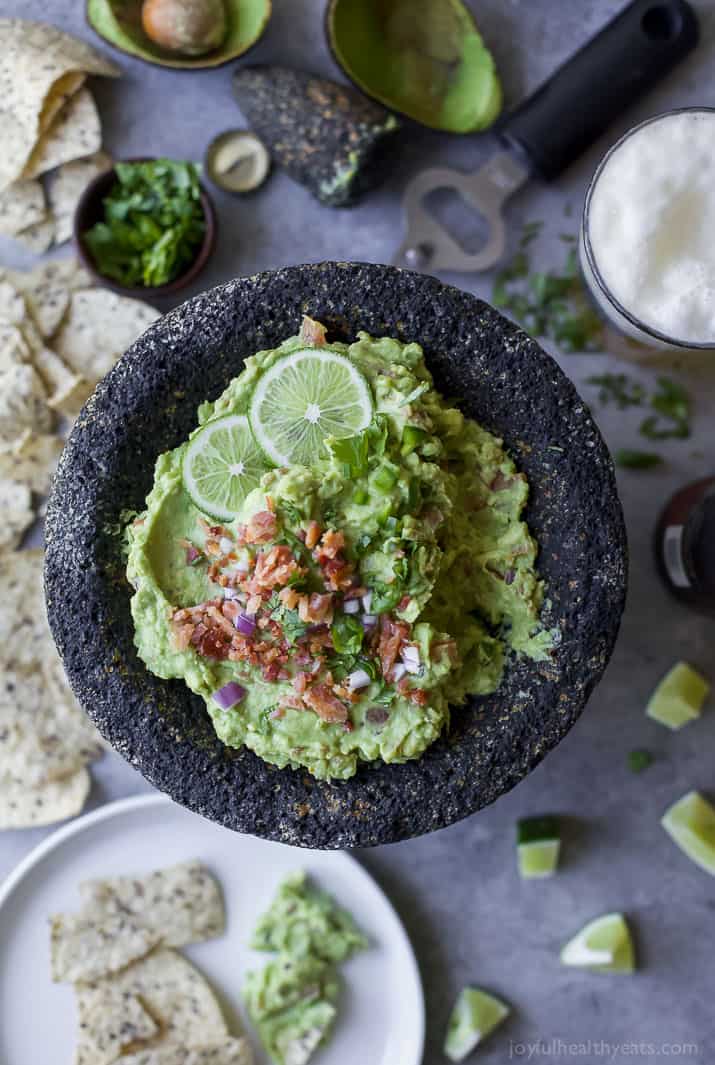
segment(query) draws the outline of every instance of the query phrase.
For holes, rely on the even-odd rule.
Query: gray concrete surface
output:
[[[468,981],[490,987],[514,1004],[514,1016],[474,1057],[486,1065],[509,1061],[615,1063],[675,1061],[711,1065],[715,1059],[714,882],[679,853],[658,826],[663,809],[692,787],[714,795],[715,714],[711,705],[700,721],[673,735],[642,715],[646,697],[663,670],[684,656],[713,675],[713,624],[673,603],[655,575],[650,542],[656,514],[670,492],[688,480],[712,473],[715,372],[705,361],[677,369],[695,393],[696,431],[691,440],[664,444],[667,465],[655,473],[624,473],[620,480],[633,554],[630,599],[618,646],[607,675],[576,728],[525,782],[486,811],[438,834],[359,855],[395,903],[411,935],[424,978],[429,1023],[425,1065],[439,1065],[445,1021],[454,995]],[[197,287],[283,264],[333,257],[388,262],[400,236],[399,194],[407,176],[420,165],[439,160],[470,169],[489,151],[489,138],[454,139],[416,131],[389,183],[355,211],[321,209],[304,191],[279,173],[252,199],[238,200],[216,193],[221,222],[218,253]],[[109,150],[126,157],[147,152],[199,157],[211,136],[242,121],[230,97],[230,69],[186,75],[122,59],[123,81],[96,86]],[[508,104],[517,102],[623,5],[615,0],[481,0],[473,6],[502,71]],[[696,0],[704,36],[698,52],[641,104],[629,110],[607,136],[553,187],[530,187],[511,207],[514,242],[520,220],[546,219],[544,236],[535,251],[545,264],[564,256],[558,233],[573,232],[586,183],[605,146],[633,122],[671,106],[715,103],[715,7],[712,0]],[[633,977],[609,977],[569,971],[558,966],[559,945],[588,919],[613,909],[626,911],[636,931],[641,970]],[[276,0],[271,28],[252,59],[288,62],[335,74],[322,37],[322,0]],[[514,824],[517,817],[544,812],[561,813],[567,825],[562,867],[556,879],[522,884],[515,873]],[[0,13],[47,19],[90,39],[79,0],[0,0]],[[92,805],[149,789],[147,785],[114,755],[96,767]],[[637,446],[638,413],[596,411],[611,446]],[[561,357],[560,362],[578,384],[591,373],[625,368],[613,355]],[[4,875],[44,834],[34,831],[0,836],[0,876]],[[639,777],[628,772],[626,754],[637,746],[654,752],[656,763]],[[489,278],[449,278],[482,295],[489,293]],[[0,263],[27,264],[14,246],[2,243]],[[654,366],[640,366],[634,372],[648,382],[654,378]]]

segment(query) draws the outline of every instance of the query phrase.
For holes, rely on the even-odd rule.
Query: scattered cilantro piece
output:
[[[395,608],[404,595],[404,584],[397,579],[392,584],[388,584],[381,582],[374,582],[371,587],[372,594],[371,607],[371,613],[376,614],[386,613]]]
[[[103,202],[104,218],[89,229],[83,238],[101,274],[127,286],[156,287],[173,281],[193,262],[204,236],[205,222],[200,199],[201,193],[197,166],[193,163],[159,159],[141,163],[119,163],[115,165],[116,182]]]
[[[337,614],[331,628],[331,635],[334,648],[338,654],[358,654],[362,646],[364,631],[362,624],[354,615],[344,614]]]
[[[282,500],[280,504],[280,512],[294,525],[299,525],[304,521],[304,517],[297,505],[288,500]]]
[[[657,389],[650,401],[650,405],[656,413],[645,418],[640,427],[640,433],[649,439],[658,440],[689,437],[691,433],[690,419],[691,413],[691,403],[689,395],[684,387],[671,379],[662,376],[657,379]]]
[[[344,465],[346,479],[364,476],[367,472],[369,451],[369,428],[353,436],[339,439],[333,438],[326,439],[325,446],[336,459]]]
[[[620,410],[628,407],[641,405],[646,398],[646,390],[642,384],[630,378],[624,373],[613,374],[607,373],[600,375],[595,375],[586,379],[587,384],[599,387],[598,399],[604,406],[613,401]]]
[[[615,452],[614,458],[617,465],[624,468],[637,469],[650,469],[663,463],[663,457],[656,453],[627,449],[620,449]]]
[[[631,771],[635,773],[639,773],[649,767],[654,760],[652,755],[649,751],[641,749],[637,749],[629,752],[628,757],[628,766]]]
[[[525,248],[540,235],[544,224],[542,220],[535,220],[524,224],[519,244],[520,248]]]

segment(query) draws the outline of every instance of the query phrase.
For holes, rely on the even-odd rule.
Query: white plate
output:
[[[377,885],[354,859],[343,853],[302,850],[231,832],[175,805],[162,796],[150,795],[112,803],[60,829],[34,850],[0,888],[0,1062],[4,1065],[70,1064],[75,1046],[73,992],[71,987],[50,982],[48,917],[55,912],[78,909],[78,883],[89,877],[144,871],[196,857],[204,861],[220,880],[227,900],[227,933],[222,938],[183,949],[186,955],[201,968],[221,995],[233,1031],[247,1030],[257,1051],[257,1041],[241,1011],[239,990],[244,972],[265,962],[268,956],[248,950],[247,943],[259,913],[265,909],[283,875],[303,867],[345,906],[368,936],[372,946],[340,967],[345,984],[338,1021],[329,1044],[315,1055],[314,1065],[420,1065],[424,1039],[424,1004],[419,974],[411,946],[397,915]],[[264,1065],[267,1056],[257,1052],[257,1061]]]

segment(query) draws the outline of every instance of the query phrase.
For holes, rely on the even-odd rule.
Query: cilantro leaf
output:
[[[334,648],[338,654],[358,654],[361,649],[364,636],[364,630],[362,624],[355,616],[346,614],[337,614],[330,630]]]

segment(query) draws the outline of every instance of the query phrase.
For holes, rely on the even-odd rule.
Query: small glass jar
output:
[[[633,136],[649,126],[681,114],[706,115],[711,119],[715,113],[715,108],[701,107],[690,107],[668,111],[649,118],[628,130],[609,150],[599,164],[592,178],[586,194],[579,239],[579,259],[584,280],[595,302],[603,315],[619,332],[651,349],[682,352],[706,352],[715,350],[715,338],[706,342],[699,343],[669,335],[646,323],[618,300],[605,281],[599,268],[597,255],[592,237],[590,214],[594,193],[607,165],[619,151]]]
[[[715,476],[691,483],[673,496],[661,514],[656,530],[655,541],[656,560],[659,571],[672,593],[684,603],[704,613],[715,616]]]

